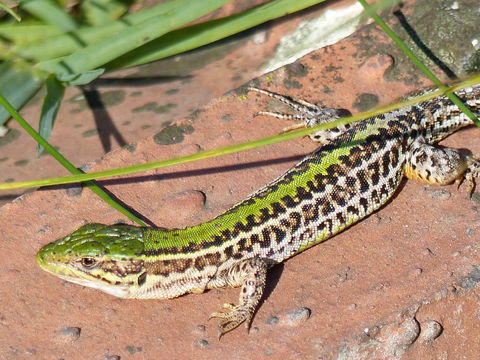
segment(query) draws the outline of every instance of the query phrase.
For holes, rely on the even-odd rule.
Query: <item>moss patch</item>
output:
[[[139,112],[152,112],[158,114],[164,114],[170,112],[171,109],[176,107],[177,105],[178,104],[171,103],[164,105],[160,105],[159,106],[157,102],[149,102],[139,107],[133,109],[132,112],[136,113]]]
[[[123,145],[122,149],[125,149],[130,152],[133,153],[136,151],[136,144],[128,144],[124,146]]]
[[[295,80],[289,79],[285,79],[283,83],[284,83],[284,86],[288,89],[295,88],[299,89],[303,87],[302,86],[301,83]]]
[[[368,93],[363,93],[358,96],[356,100],[352,105],[355,109],[361,112],[363,112],[371,109],[378,105],[379,101],[379,99],[377,95]]]
[[[28,164],[29,162],[29,160],[25,159],[24,159],[14,162],[14,165],[17,166],[24,166]]]
[[[221,120],[225,122],[228,122],[232,120],[233,118],[231,114],[226,114],[222,116]]]
[[[168,95],[172,95],[176,94],[181,90],[177,88],[173,88],[166,91],[167,96]]]
[[[184,135],[187,134],[193,133],[194,129],[191,125],[169,125],[159,132],[154,135],[154,139],[155,143],[162,145],[169,145],[182,142],[184,139]]]
[[[90,129],[92,130],[88,130],[82,133],[82,137],[90,137],[94,136],[98,134],[98,130],[96,129]]]
[[[109,90],[111,91],[100,92],[100,96],[101,100],[104,104],[108,106],[112,106],[117,105],[123,102],[125,98],[125,91],[121,90]]]

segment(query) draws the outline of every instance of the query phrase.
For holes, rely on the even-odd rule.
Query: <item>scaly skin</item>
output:
[[[213,220],[188,228],[173,230],[142,228],[126,225],[87,224],[65,237],[43,247],[37,254],[37,261],[43,269],[69,281],[98,289],[116,296],[126,298],[173,298],[189,292],[201,292],[213,288],[241,286],[239,305],[225,304],[226,312],[216,312],[210,316],[220,318],[219,332],[220,336],[244,322],[248,326],[262,295],[268,268],[332,236],[378,209],[395,193],[403,176],[433,184],[443,185],[466,178],[471,184],[480,172],[480,162],[454,149],[437,147],[435,143],[462,127],[472,122],[443,96],[412,106],[406,107],[350,125],[312,134],[311,138],[324,144],[281,176]],[[291,115],[262,112],[269,115],[303,120],[305,127],[334,120],[343,114],[338,110],[320,107],[302,100],[295,100],[251,87],[251,90],[274,97],[292,106],[299,114]],[[480,113],[480,84],[456,93],[475,113]]]

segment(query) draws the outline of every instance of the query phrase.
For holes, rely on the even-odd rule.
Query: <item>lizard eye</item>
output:
[[[95,266],[97,263],[97,262],[94,258],[90,257],[85,257],[81,259],[81,263],[83,267],[87,268],[91,268]]]

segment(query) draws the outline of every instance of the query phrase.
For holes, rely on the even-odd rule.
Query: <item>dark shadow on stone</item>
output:
[[[129,211],[149,226],[156,227],[156,226],[151,220],[144,216],[118,198],[117,196],[97,182],[95,181],[91,181],[98,186],[106,193],[116,202]],[[77,188],[80,186],[76,184],[61,184],[63,185],[58,185],[42,187],[37,190],[40,191],[46,191],[58,189],[63,189],[68,194],[73,188]]]
[[[120,147],[127,145],[127,143],[113,122],[108,112],[101,99],[99,92],[94,87],[86,86],[81,86],[80,88],[86,100],[86,101],[93,113],[100,140],[102,144],[102,147],[105,153],[109,152],[112,148],[111,137],[114,138]]]
[[[93,181],[94,184],[102,188],[102,190],[106,192],[113,200],[129,211],[134,215],[141,220],[147,225],[152,227],[156,227],[156,223],[155,225],[151,220],[128,205],[126,204],[111,192],[107,189],[103,187],[95,181]]]
[[[264,294],[263,294],[261,303],[263,303],[273,292],[280,279],[283,272],[285,263],[283,262],[278,264],[277,264],[268,270],[267,275],[266,285],[264,290]]]
[[[284,269],[284,262],[277,264],[271,268],[267,270],[266,283],[265,288],[262,296],[254,312],[253,317],[252,324],[255,320],[255,316],[265,302],[270,296],[272,294],[280,279]]]
[[[147,175],[124,178],[107,180],[98,180],[93,182],[108,194],[108,195],[143,221],[150,226],[157,227],[154,223],[146,217],[136,211],[116,197],[113,193],[106,189],[105,186],[132,184],[148,181],[156,180],[158,181],[162,180],[214,174],[231,171],[269,165],[293,161],[302,159],[304,155],[293,156],[252,162],[234,165],[219,167],[214,167],[184,171],[173,172],[165,174],[153,175]],[[79,186],[77,182],[72,184],[65,184],[41,187],[37,191],[48,191],[54,189],[63,189],[68,196],[75,196],[80,195],[83,186]]]
[[[0,202],[10,202],[14,200],[23,194],[18,194],[16,195],[0,195]],[[0,206],[1,208],[1,203]]]
[[[103,186],[116,185],[131,184],[148,181],[157,180],[157,181],[184,178],[195,176],[200,176],[217,174],[221,173],[253,168],[294,161],[298,161],[304,158],[305,155],[296,155],[294,156],[286,157],[256,161],[232,165],[222,166],[217,166],[205,168],[182,171],[170,172],[164,174],[152,175],[131,176],[127,178],[123,178],[104,180],[97,180],[98,184],[102,184]]]
[[[154,76],[150,77],[136,76],[120,78],[110,77],[104,78],[104,77],[95,79],[90,85],[95,88],[98,87],[116,87],[121,86],[136,87],[162,84],[182,80],[187,80],[193,78],[190,74],[185,76]]]
[[[417,33],[410,25],[401,10],[397,10],[392,13],[397,17],[397,18],[404,29],[412,40],[427,57],[444,72],[447,77],[453,80],[458,78],[456,74],[440,59],[432,52],[420,38]]]

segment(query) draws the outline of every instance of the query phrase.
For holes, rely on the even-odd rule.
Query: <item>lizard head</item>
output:
[[[37,262],[44,270],[70,282],[98,289],[112,295],[119,297],[129,297],[130,290],[141,285],[142,274],[144,273],[144,262],[137,257],[144,251],[143,232],[141,228],[127,225],[105,225],[92,223],[85,225],[67,236],[46,245],[39,250],[36,257]]]

